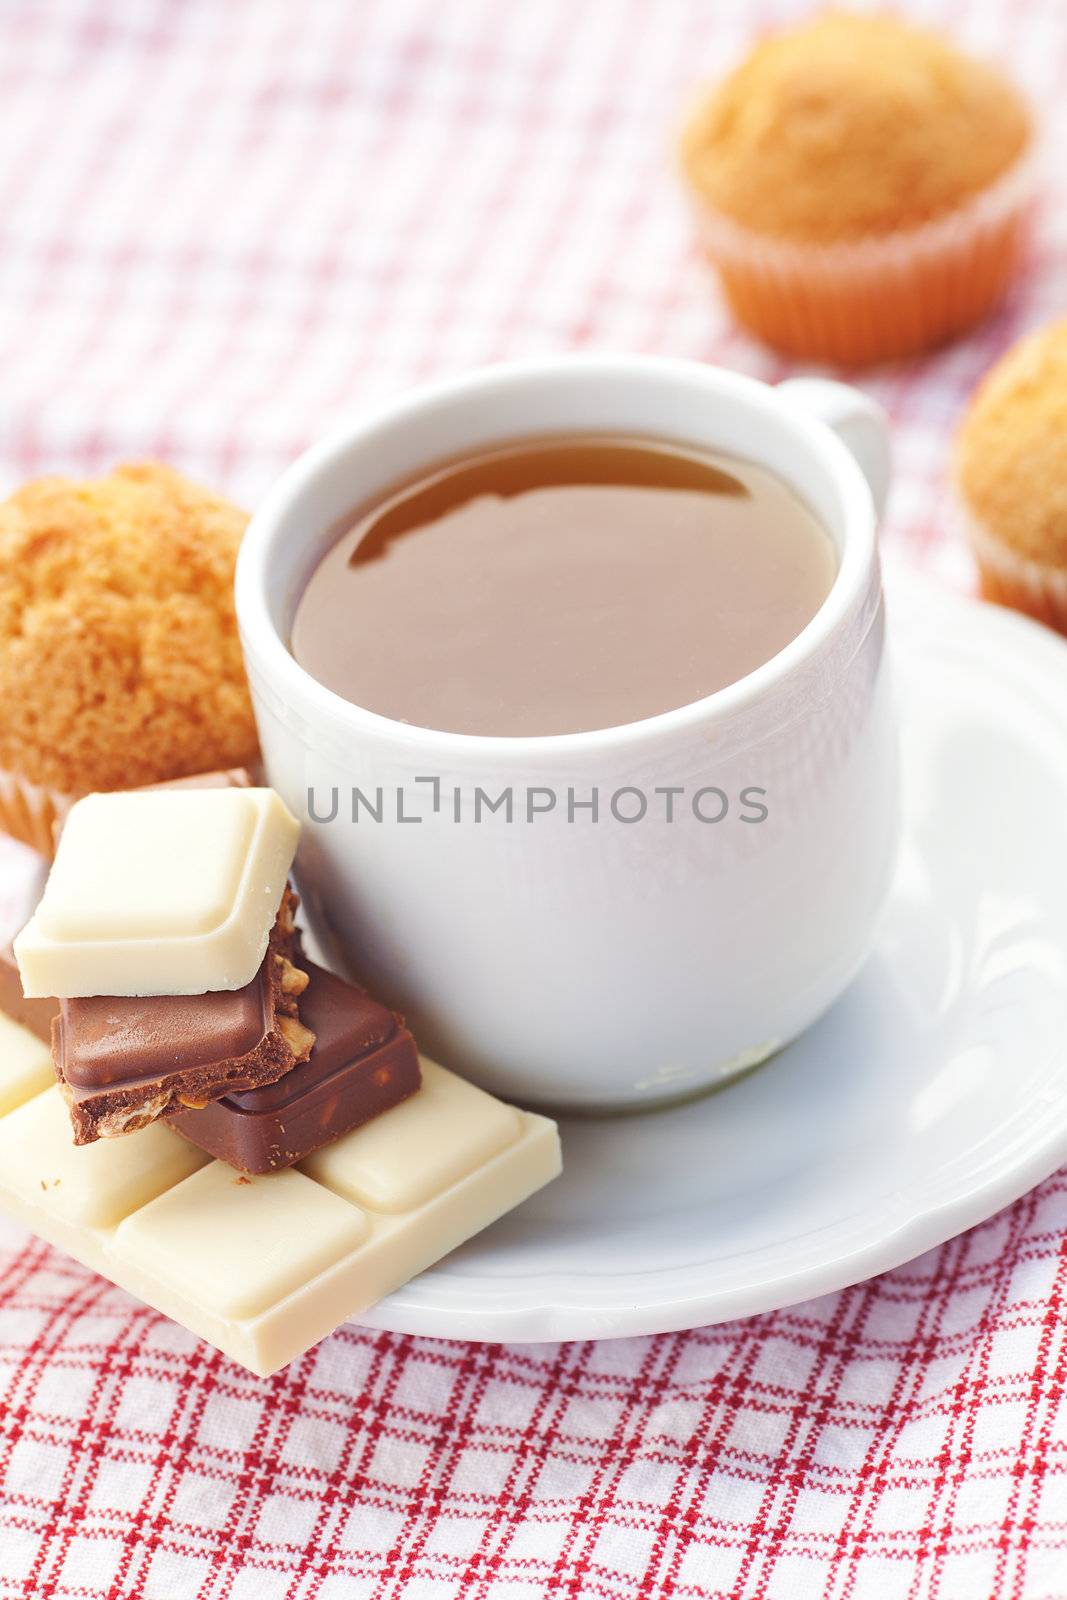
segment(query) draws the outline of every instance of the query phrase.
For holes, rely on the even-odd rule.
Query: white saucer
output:
[[[514,1214],[379,1305],[365,1322],[405,1333],[483,1340],[551,1340],[664,1332],[761,1312],[836,1289],[893,1267],[983,1220],[1054,1171],[1067,1155],[1067,646],[1054,634],[1011,613],[956,599],[899,576],[890,589],[890,614],[903,743],[906,833],[893,897],[874,955],[845,998],[805,1037],[748,1078],[699,1101],[656,1114],[566,1122],[563,1129],[565,1175]]]

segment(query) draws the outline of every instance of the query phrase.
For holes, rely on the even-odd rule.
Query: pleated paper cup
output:
[[[750,231],[697,197],[697,222],[702,246],[718,272],[727,299],[739,321],[763,341],[789,356],[851,366],[866,365],[913,355],[947,341],[977,323],[1002,297],[1017,270],[1025,247],[1036,190],[1036,162],[1029,152],[991,186],[951,213],[914,228],[887,235],[823,245],[792,241]]]
[[[1021,555],[988,529],[974,514],[964,507],[961,513],[964,529],[978,568],[982,596],[990,601],[1013,608],[1067,635],[1067,571],[1060,567],[1040,562]]]
[[[76,796],[30,782],[19,775],[0,768],[0,830],[49,859],[53,857],[55,834]]]

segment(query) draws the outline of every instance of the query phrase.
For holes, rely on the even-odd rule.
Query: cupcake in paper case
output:
[[[1067,319],[1021,340],[997,363],[978,388],[958,434],[955,465],[956,483],[985,598],[1019,609],[1067,634]]]
[[[0,829],[51,856],[56,827],[74,799],[88,792],[142,786],[248,766],[257,758],[256,733],[237,635],[232,596],[234,561],[246,519],[236,508],[166,467],[149,464],[123,467],[96,481],[45,478],[26,485],[0,505]]]
[[[703,248],[718,271],[727,300],[741,323],[770,345],[791,356],[850,365],[869,364],[919,353],[966,331],[997,304],[1020,264],[1035,188],[1032,126],[1027,108],[1015,89],[994,70],[958,52],[943,39],[885,15],[829,13],[794,31],[771,37],[694,109],[682,134],[681,161]]]

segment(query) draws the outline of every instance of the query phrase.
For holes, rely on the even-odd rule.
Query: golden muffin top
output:
[[[755,232],[798,241],[825,243],[908,229],[950,212],[1005,173],[1030,141],[1030,121],[1025,105],[1013,87],[990,68],[957,51],[942,38],[890,17],[832,12],[764,42],[695,109],[683,131],[682,163],[689,182],[710,206]]]
[[[989,372],[977,390],[957,437],[956,478],[965,503],[983,526],[1021,556],[1041,562],[1067,565],[1067,320],[1062,320],[1018,342]]]
[[[232,593],[235,558],[247,517],[230,504],[165,467],[149,464],[121,467],[100,480],[79,482],[53,476],[26,485],[0,506],[0,765],[36,783],[68,792],[127,787],[249,762],[256,755],[256,735],[237,635]]]

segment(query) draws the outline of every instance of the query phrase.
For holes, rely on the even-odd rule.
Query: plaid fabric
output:
[[[833,1297],[745,1322],[655,1339],[548,1347],[467,1346],[345,1329],[275,1379],[261,1383],[67,1259],[7,1227],[0,1232],[0,1595],[118,1600],[503,1600],[728,1596],[756,1600],[1054,1600],[1067,1595],[1066,1185],[1062,1174],[981,1228],[901,1270]],[[693,250],[669,168],[672,125],[695,81],[725,65],[753,30],[796,13],[798,5],[717,0],[228,0],[9,0],[3,11],[0,164],[0,462],[6,487],[42,470],[95,471],[119,458],[162,457],[252,503],[289,458],[348,408],[432,374],[509,356],[577,347],[644,349],[712,359],[773,379],[786,368],[729,327]],[[943,356],[866,380],[896,419],[898,481],[885,538],[950,583],[970,584],[970,567],[952,528],[945,445],[966,393],[1008,341],[1062,309],[1067,283],[1067,208],[1048,206],[1030,275],[998,320]],[[1009,64],[1043,109],[1053,150],[1066,132],[1067,16],[1061,0],[916,0],[910,8]],[[25,859],[11,846],[0,857],[9,917],[28,893]]]

